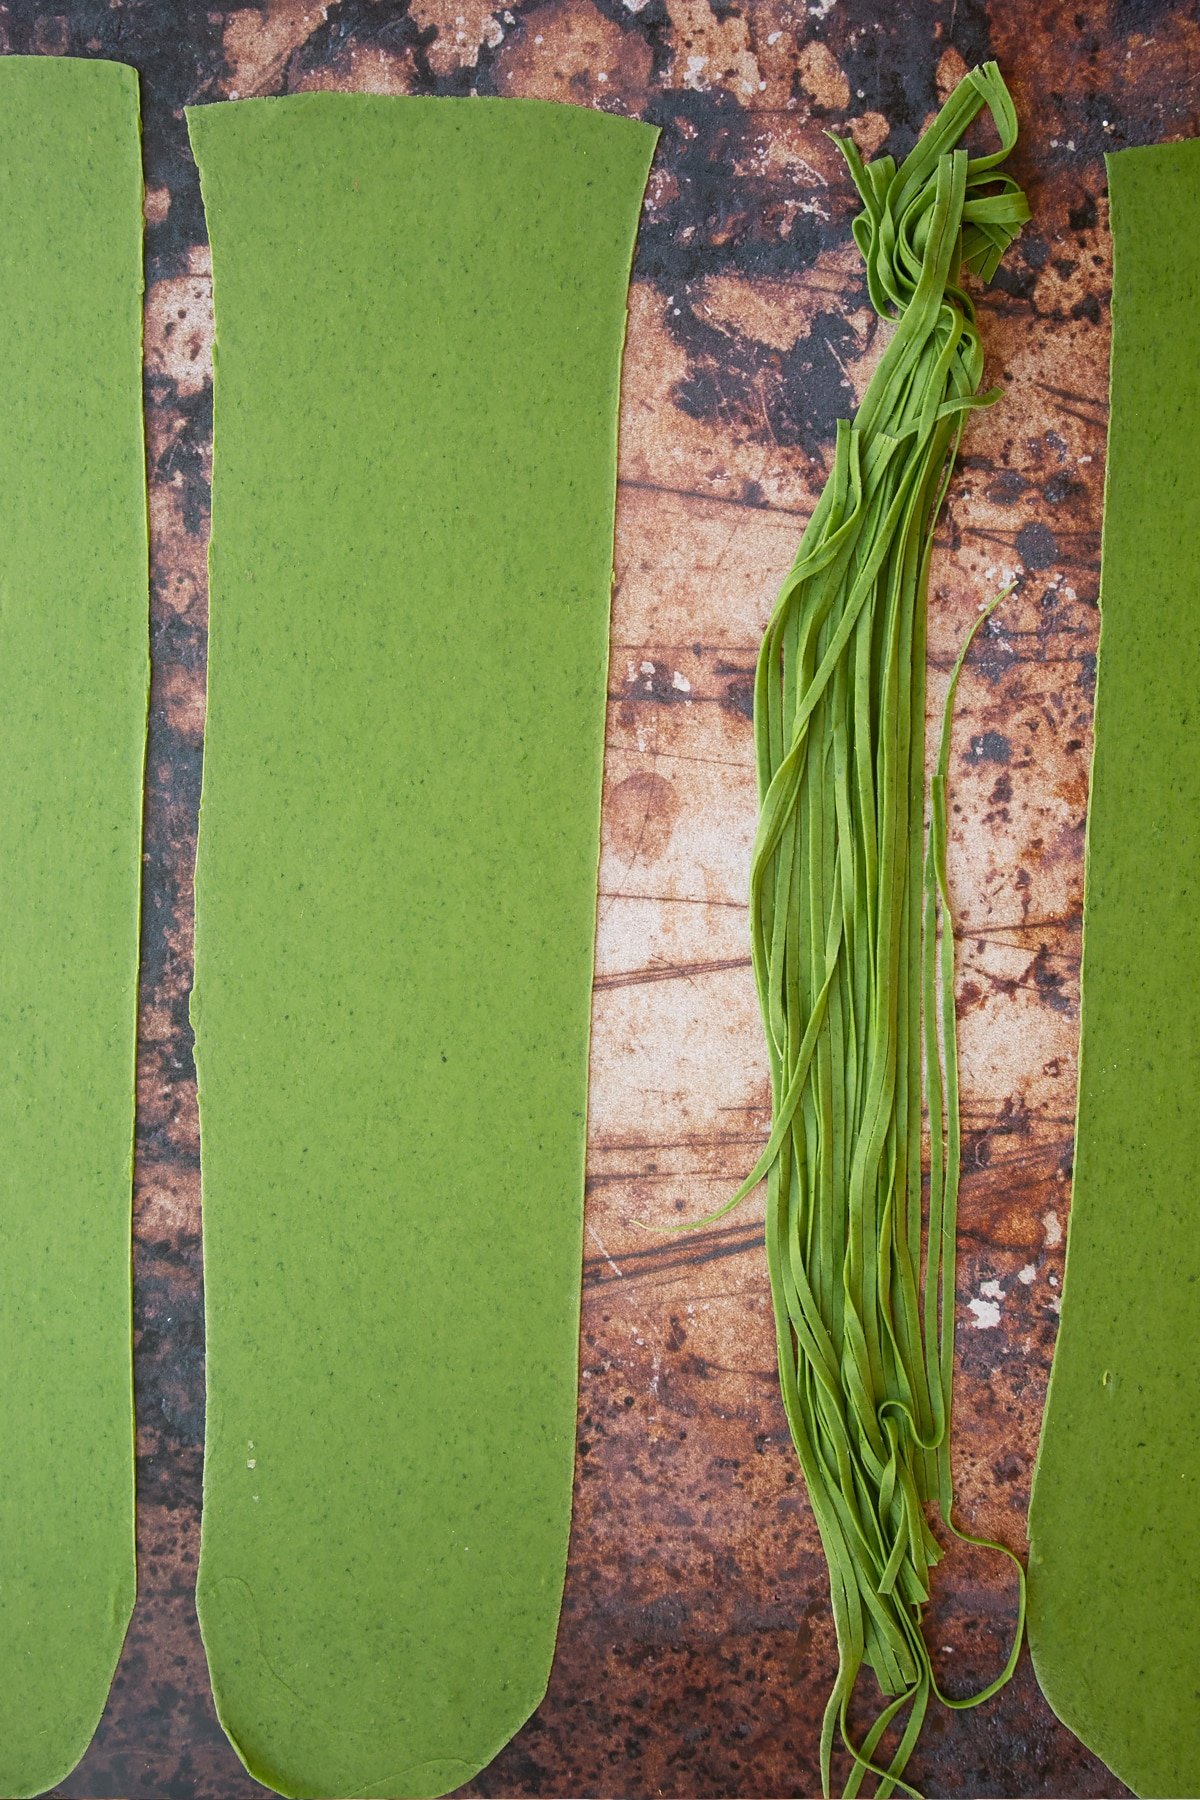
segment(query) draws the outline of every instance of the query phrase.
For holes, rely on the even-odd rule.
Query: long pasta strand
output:
[[[830,1794],[833,1742],[840,1736],[854,1763],[844,1793],[852,1799],[870,1772],[881,1796],[914,1791],[902,1777],[931,1697],[939,1697],[920,1623],[939,1546],[926,1519],[930,1502],[952,1527],[953,1485],[949,1454],[959,1138],[953,948],[945,869],[949,723],[962,655],[953,673],[932,789],[928,851],[923,846],[926,601],[932,537],[967,412],[999,397],[979,390],[984,360],[972,302],[958,285],[963,268],[989,280],[1029,212],[1016,181],[997,171],[1017,139],[1016,113],[997,67],[989,63],[966,76],[906,160],[863,163],[852,142],[839,141],[864,206],[854,225],[874,307],[896,327],[853,422],[839,425],[833,467],[764,635],[754,686],[759,817],[750,873],[752,958],[770,1065],[774,1124],[762,1157],[720,1215],[767,1178],[766,1238],[784,1405],[829,1566],[840,1665],[820,1739],[823,1793]],[[865,1664],[889,1701],[859,1744],[851,1736],[849,1704]],[[989,155],[969,156],[959,140],[986,106],[1001,142]],[[922,1270],[922,1092],[931,1120],[930,1193]],[[1021,1611],[1011,1657],[998,1680],[963,1705],[986,1698],[1012,1674],[1023,1626],[1024,1588],[1020,1563]],[[901,1738],[886,1763],[879,1748],[893,1724]]]

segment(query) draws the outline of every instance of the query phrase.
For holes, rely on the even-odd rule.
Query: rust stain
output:
[[[636,770],[610,787],[605,817],[608,840],[618,857],[623,857],[630,864],[639,859],[648,862],[657,862],[667,850],[680,802],[671,780],[650,770]]]
[[[496,93],[582,104],[603,104],[614,109],[641,114],[651,100],[654,48],[641,32],[629,30],[613,9],[591,4],[591,0],[564,0],[560,6],[520,12],[511,26],[504,10],[505,36],[495,49],[494,78]]]
[[[1070,1192],[1084,824],[1094,676],[1107,388],[1109,259],[1102,154],[1108,148],[1200,133],[1200,24],[1183,0],[1022,0],[989,11],[977,0],[792,5],[773,0],[530,0],[506,7],[475,0],[275,0],[240,6],[33,4],[0,8],[3,48],[130,59],[143,73],[148,274],[146,324],[154,672],[147,782],[135,1246],[141,1572],[138,1609],[102,1726],[63,1799],[238,1800],[256,1793],[214,1718],[192,1602],[201,1490],[203,1352],[198,1141],[187,997],[204,689],[212,322],[203,216],[181,112],[187,102],[326,86],[390,92],[531,94],[650,117],[663,128],[635,264],[625,376],[593,1051],[576,1514],[559,1649],[548,1696],[528,1726],[467,1791],[478,1795],[814,1793],[818,1723],[835,1660],[823,1566],[777,1394],[758,1200],[704,1233],[665,1236],[643,1228],[701,1214],[732,1190],[766,1134],[768,1093],[746,944],[745,881],[755,814],[750,686],[759,633],[829,466],[834,421],[855,405],[884,342],[849,234],[854,197],[828,130],[850,133],[866,154],[903,153],[964,67],[995,54],[1012,84],[1024,131],[1017,162],[1035,217],[980,309],[990,368],[1006,399],[972,422],[935,558],[930,626],[930,727],[957,645],[979,605],[1013,575],[1021,582],[977,645],[962,685],[953,761],[952,881],[959,915],[964,1124],[956,1461],[963,1523],[1019,1546],[1056,1324]],[[1115,1796],[1121,1787],[1050,1715],[1025,1660],[1011,1689],[983,1710],[933,1720],[910,1772],[932,1793]],[[957,1692],[996,1665],[1010,1629],[1011,1592],[993,1563],[954,1556],[935,1597],[940,1666]]]

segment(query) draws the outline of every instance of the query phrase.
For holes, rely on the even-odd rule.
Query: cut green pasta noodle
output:
[[[926,600],[932,536],[967,413],[999,396],[979,392],[984,360],[972,302],[959,285],[963,269],[989,281],[1029,213],[1019,186],[999,168],[1017,140],[1016,112],[994,63],[970,72],[900,167],[887,155],[865,165],[851,142],[839,140],[864,206],[854,225],[875,309],[896,327],[855,418],[838,426],[834,465],[764,635],[755,684],[755,729],[760,815],[751,872],[752,957],[770,1062],[774,1122],[766,1150],[724,1212],[767,1179],[766,1237],[784,1403],[827,1559],[840,1662],[820,1745],[823,1791],[830,1792],[834,1743],[839,1733],[852,1758],[847,1797],[873,1772],[881,1795],[912,1790],[902,1775],[937,1687],[920,1624],[940,1551],[925,1510],[933,1502],[950,1528],[954,1492],[949,1453],[959,1141],[953,942],[946,879],[946,795],[951,711],[966,644],[950,680],[924,849]],[[873,1670],[887,1704],[859,1743],[853,1740],[848,1708],[862,1668]],[[970,156],[960,140],[986,106],[1001,140],[996,151]],[[932,1139],[926,1251],[923,1257],[922,1097],[928,1100]],[[1024,1581],[1019,1562],[1020,1612],[1012,1652],[998,1680],[958,1706],[988,1698],[1013,1672],[1023,1627]]]

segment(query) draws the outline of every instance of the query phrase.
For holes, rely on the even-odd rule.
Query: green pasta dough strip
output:
[[[1200,141],[1119,152],[1108,157],[1115,264],[1111,400],[1101,602],[1102,623],[1085,894],[1081,1062],[1073,1191],[1062,1318],[1030,1511],[1030,1642],[1039,1679],[1054,1710],[1137,1794],[1162,1797],[1200,1794],[1200,1633],[1195,1609],[1200,1576],[1200,1362],[1200,1228],[1196,1216],[1200,1144],[1200,761],[1196,736],[1200,650]]]
[[[10,1798],[42,1792],[66,1775],[87,1748],[105,1702],[135,1594],[130,1246],[142,787],[148,672],[148,568],[141,384],[142,198],[137,79],[132,69],[101,61],[0,57],[0,961],[0,1793]]]
[[[469,1779],[529,1716],[547,1686],[565,1569],[573,1469],[586,1100],[620,373],[630,261],[655,130],[599,112],[538,102],[313,95],[194,109],[188,115],[212,238],[217,329],[209,705],[197,880],[196,1028],[202,1143],[209,1411],[198,1607],[220,1718],[249,1770],[281,1793],[301,1796],[434,1795]]]

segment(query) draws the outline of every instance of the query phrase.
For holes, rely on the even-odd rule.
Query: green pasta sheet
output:
[[[106,1699],[135,1594],[130,1248],[142,788],[148,672],[148,568],[141,387],[142,199],[137,80],[132,69],[101,61],[2,57],[0,67],[0,1059],[0,1795],[41,1793],[68,1773],[88,1746]]]
[[[1200,141],[1120,152],[1108,158],[1115,257],[1111,402],[1101,600],[1102,623],[1085,897],[1081,1063],[1074,1182],[1061,1324],[1031,1505],[1030,1640],[1038,1677],[1055,1712],[1139,1794],[1160,1797],[1200,1794],[1200,1437],[1200,1221],[1200,756],[1197,735],[1200,710]]]
[[[217,326],[209,706],[197,877],[196,1033],[202,1144],[209,1412],[198,1605],[219,1716],[249,1770],[281,1793],[300,1796],[434,1795],[464,1782],[496,1753],[539,1703],[549,1677],[565,1568],[573,1471],[586,1100],[621,358],[631,255],[655,131],[637,122],[546,102],[315,95],[190,110],[212,242]]]

